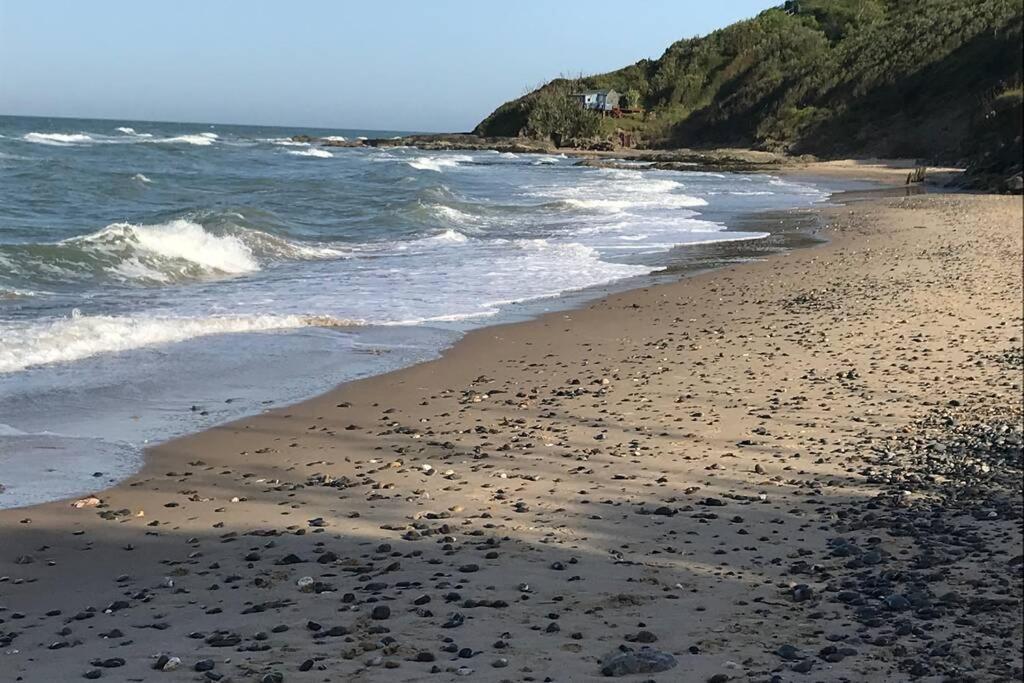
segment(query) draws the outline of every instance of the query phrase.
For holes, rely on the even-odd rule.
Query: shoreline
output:
[[[249,411],[220,416],[216,421],[205,421],[174,433],[148,434],[144,442],[137,447],[128,441],[97,442],[97,450],[105,446],[108,461],[115,453],[117,462],[103,462],[101,454],[75,463],[79,480],[89,484],[91,472],[96,488],[66,486],[72,479],[67,477],[56,482],[58,497],[21,493],[23,501],[0,509],[21,509],[49,502],[72,501],[93,491],[120,485],[140,473],[148,460],[148,451],[163,443],[259,415],[271,407],[280,408],[311,400],[349,382],[388,373],[437,358],[469,331],[533,319],[546,313],[575,309],[609,295],[676,279],[698,272],[713,270],[735,260],[758,259],[783,251],[811,246],[819,240],[798,225],[800,216],[810,216],[820,205],[791,208],[739,212],[732,218],[714,218],[725,226],[723,237],[708,243],[697,242],[680,245],[681,252],[666,266],[654,268],[647,273],[584,288],[517,302],[506,306],[493,318],[484,317],[481,325],[434,323],[426,327],[454,337],[435,349],[418,351],[382,370],[378,368],[351,372],[328,387],[323,381],[315,383],[316,388],[282,400],[264,400],[257,404],[250,400]],[[801,175],[800,179],[833,196],[849,190],[838,190],[834,178],[822,179],[812,175]],[[203,397],[207,400],[193,398],[191,413],[205,415],[208,409],[217,412],[216,397]],[[0,485],[6,484],[8,498],[21,482],[28,480],[26,476],[9,476],[4,480],[0,479]],[[768,238],[728,238],[730,232],[768,233]],[[370,326],[359,329],[364,335],[371,329],[391,329],[384,326]],[[32,464],[15,462],[27,471],[31,472]],[[867,181],[879,188],[886,187],[879,181]],[[238,401],[232,394],[226,403]],[[916,187],[906,191],[918,192]],[[825,198],[822,205],[832,200]]]
[[[100,494],[100,506],[71,509],[65,501],[0,512],[0,531],[9,541],[0,560],[0,604],[24,616],[0,622],[1,660],[29,681],[98,671],[106,681],[148,676],[156,653],[185,660],[175,677],[187,679],[195,661],[213,657],[218,671],[252,681],[280,670],[288,680],[455,680],[461,666],[474,669],[473,680],[583,680],[599,675],[601,659],[621,645],[656,648],[681,663],[656,681],[688,671],[699,681],[717,674],[759,680],[806,665],[819,677],[902,680],[950,670],[919,652],[928,639],[913,629],[882,644],[860,643],[852,626],[858,623],[883,639],[907,608],[880,611],[873,626],[835,595],[864,566],[897,566],[919,540],[867,522],[863,504],[888,505],[875,494],[895,481],[914,493],[893,510],[907,510],[941,495],[919,482],[867,477],[846,455],[904,432],[940,428],[927,422],[942,398],[966,425],[977,408],[1001,408],[1013,395],[1014,370],[993,362],[965,375],[974,359],[1010,349],[1019,280],[1019,203],[998,196],[926,195],[821,209],[830,226],[828,244],[606,296],[582,307],[470,331],[438,359],[346,384],[316,398],[156,446],[139,474]],[[1019,571],[989,593],[983,653],[967,656],[971,669],[1011,677],[1020,671],[1019,653],[999,657],[1000,640],[1018,634]],[[972,548],[1014,556],[1020,510],[1000,502]],[[983,562],[960,556],[936,582],[955,588],[989,577]],[[929,627],[941,634],[962,611],[931,596]],[[828,640],[800,626],[817,618],[844,638]],[[862,606],[890,599],[858,587]],[[958,227],[964,220],[989,239],[982,245]],[[881,559],[850,568],[848,558],[868,553]],[[101,665],[110,657],[124,657],[123,667]],[[914,662],[894,653],[897,640]]]

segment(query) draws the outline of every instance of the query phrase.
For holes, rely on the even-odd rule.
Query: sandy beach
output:
[[[314,399],[154,447],[142,472],[94,498],[0,511],[0,680],[37,682],[88,679],[119,681],[585,681],[617,676],[636,681],[781,681],[1020,680],[1022,673],[1022,512],[1021,508],[1022,246],[1020,197],[927,194],[860,201],[821,210],[823,245],[608,297],[579,309],[471,332],[440,359],[344,386]]]

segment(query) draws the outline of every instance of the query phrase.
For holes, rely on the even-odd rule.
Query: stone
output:
[[[790,644],[784,644],[774,651],[776,655],[783,659],[795,661],[805,658],[798,648]]]
[[[659,673],[677,667],[677,660],[670,654],[647,648],[643,648],[636,651],[629,651],[613,653],[605,658],[602,665],[601,672],[605,677],[618,677],[635,674]]]
[[[212,647],[232,647],[239,644],[241,641],[241,637],[236,634],[214,634],[205,639],[206,644]]]

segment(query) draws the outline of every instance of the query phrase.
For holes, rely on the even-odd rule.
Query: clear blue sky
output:
[[[0,0],[0,114],[59,116],[429,131],[468,130],[500,103],[560,74],[595,73],[622,67],[644,57],[655,58],[674,40],[704,34],[781,2],[749,0],[640,0],[524,0],[496,2],[485,0],[379,0],[361,1],[177,0],[160,2],[145,0]]]

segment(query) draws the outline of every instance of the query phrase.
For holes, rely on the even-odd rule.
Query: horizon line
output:
[[[93,121],[126,122],[161,124],[179,124],[225,126],[240,126],[274,128],[307,128],[327,130],[354,130],[366,132],[393,132],[410,134],[443,133],[449,133],[453,131],[433,131],[418,129],[398,129],[324,126],[320,125],[285,124],[265,124],[212,121],[163,120],[131,118],[95,117],[81,117],[60,115],[19,114],[0,113],[0,118],[30,118]]]

